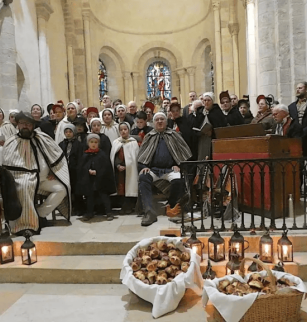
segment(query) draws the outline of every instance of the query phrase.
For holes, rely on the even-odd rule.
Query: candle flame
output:
[[[9,250],[8,246],[3,246],[2,249],[2,253],[5,255],[8,251]]]

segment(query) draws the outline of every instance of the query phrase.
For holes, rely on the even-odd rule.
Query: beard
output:
[[[298,93],[297,92],[296,97],[300,99],[305,98],[306,94],[307,93]]]
[[[26,138],[27,139],[31,138],[33,131],[34,130],[30,130],[26,128],[24,128],[19,131],[19,132],[22,138]]]

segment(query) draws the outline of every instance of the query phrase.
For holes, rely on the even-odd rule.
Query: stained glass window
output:
[[[108,82],[107,71],[105,66],[103,62],[99,59],[99,63],[98,79],[99,89],[100,101],[102,101],[103,96],[107,94],[108,92]]]
[[[211,79],[211,90],[214,94],[215,87],[214,80],[214,67],[212,61],[211,63],[211,69],[210,73]]]
[[[163,61],[157,61],[151,64],[150,64],[147,70],[147,93],[148,99],[154,99],[160,98],[162,99],[167,98],[171,99],[171,74],[170,69]]]

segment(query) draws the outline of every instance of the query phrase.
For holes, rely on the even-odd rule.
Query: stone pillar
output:
[[[215,85],[216,97],[223,90],[223,86],[222,63],[221,39],[220,17],[220,0],[213,0],[212,3],[214,15],[215,35]]]
[[[187,72],[189,77],[189,91],[193,90],[196,91],[195,86],[195,72],[196,68],[193,66],[187,68]]]
[[[186,105],[185,96],[186,91],[185,84],[185,77],[186,71],[183,67],[182,69],[177,70],[177,73],[179,77],[180,81],[180,97],[178,97],[179,101],[181,104],[182,108]]]
[[[139,74],[140,76],[139,72],[133,72],[133,99],[136,103],[138,107],[139,103],[139,92],[138,94],[139,90],[138,84]],[[127,105],[129,101],[126,101],[126,103]]]
[[[49,0],[37,0],[35,4],[36,6],[37,21],[38,31],[39,57],[40,63],[40,73],[41,95],[41,102],[44,109],[50,102],[50,90],[49,86],[50,82],[49,83],[50,76],[48,67],[50,63],[48,57],[48,51],[46,37],[46,25],[53,11]]]
[[[73,53],[72,39],[71,36],[67,36],[66,38],[67,46],[67,54],[68,64],[68,68],[69,92],[69,100],[72,101],[76,98],[75,95],[75,87],[74,72]]]
[[[90,28],[90,11],[87,10],[82,12],[84,30],[85,52],[86,69],[87,89],[87,106],[93,106],[93,89],[92,70],[91,49]]]
[[[127,71],[125,71],[124,73],[123,71],[124,85],[124,96],[125,100],[124,104],[126,104],[130,101],[132,100],[130,96],[129,95],[129,86],[131,79],[131,73]]]
[[[247,14],[247,58],[248,80],[248,90],[250,98],[251,112],[256,116],[258,109],[256,102],[257,92],[257,71],[256,48],[256,43],[255,20],[255,0],[243,0],[246,8]]]
[[[232,37],[233,58],[234,68],[234,92],[239,98],[240,96],[240,82],[239,63],[239,57],[238,44],[238,40],[239,24],[237,23],[230,23],[229,26],[229,30]]]

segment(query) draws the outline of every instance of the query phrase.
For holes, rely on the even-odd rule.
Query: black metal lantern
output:
[[[278,259],[283,262],[293,262],[293,246],[292,242],[288,239],[287,234],[288,230],[287,230],[283,232],[282,237],[278,240],[277,247],[278,255]]]
[[[203,251],[204,245],[198,238],[197,240],[196,233],[196,229],[197,228],[193,227],[191,229],[191,236],[186,242],[193,251],[193,252],[197,254],[201,257],[201,261],[203,261]]]
[[[24,237],[27,239],[21,247],[22,264],[27,265],[31,265],[37,262],[37,253],[35,244],[30,240],[31,235],[32,236],[31,232],[27,230],[24,235]]]
[[[210,260],[208,260],[208,265],[206,270],[204,274],[202,275],[203,279],[209,279],[213,280],[216,276],[216,272],[212,269],[212,266]]]
[[[239,275],[241,262],[240,262],[239,258],[240,256],[237,252],[235,248],[231,254],[231,257],[229,261],[226,265],[226,275],[237,274]]]
[[[229,259],[231,259],[231,251],[236,250],[236,252],[239,256],[239,260],[242,260],[244,257],[244,251],[249,247],[248,245],[245,249],[244,246],[244,244],[245,242],[249,244],[248,241],[245,241],[243,236],[240,233],[236,224],[234,226],[234,233],[230,239],[229,242]]]
[[[248,268],[248,272],[257,272],[262,270],[262,269],[257,263],[253,262],[252,263]],[[259,259],[260,255],[259,257],[259,254],[256,254],[253,258]]]
[[[215,230],[213,234],[208,240],[208,257],[215,262],[217,262],[225,260],[225,242],[223,238],[222,238],[217,230]]]
[[[2,233],[0,237],[0,263],[3,264],[11,262],[15,261],[14,260],[14,255],[13,242],[11,238],[10,239],[10,235],[9,231],[5,231],[7,232]]]
[[[259,244],[259,246],[260,260],[267,263],[272,263],[273,261],[273,240],[270,235],[268,230],[261,238]]]

